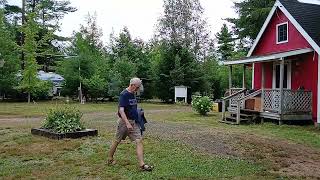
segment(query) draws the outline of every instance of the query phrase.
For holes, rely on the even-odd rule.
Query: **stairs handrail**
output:
[[[226,113],[225,107],[226,101],[228,101],[232,98],[246,91],[245,87],[243,90],[242,88],[242,90],[230,95],[226,97],[222,98],[222,121],[225,121],[225,111]]]
[[[242,89],[242,90],[230,95],[221,99],[224,101],[226,101],[242,93],[246,91],[248,89]]]
[[[237,124],[240,124],[240,111],[241,113],[240,109],[241,111],[240,105],[241,101],[244,101],[250,98],[252,98],[262,93],[262,90],[260,89],[256,91],[255,91],[250,94],[249,94],[246,96],[242,98],[237,100],[237,115],[236,120]]]

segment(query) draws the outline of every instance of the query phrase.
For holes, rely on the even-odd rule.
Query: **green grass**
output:
[[[145,161],[155,166],[155,170],[151,173],[139,171],[135,154],[135,146],[131,144],[120,144],[116,154],[117,166],[106,166],[105,162],[109,147],[113,138],[114,128],[110,129],[110,124],[117,119],[109,114],[113,114],[117,109],[117,103],[95,104],[88,103],[84,105],[73,104],[86,114],[85,124],[90,128],[97,128],[100,136],[96,137],[73,140],[62,140],[58,141],[31,135],[30,128],[41,126],[41,121],[4,121],[0,123],[0,179],[82,179],[202,179],[219,179],[223,178],[250,179],[273,179],[278,177],[274,174],[270,174],[268,170],[269,166],[268,162],[254,162],[248,159],[237,157],[218,156],[201,152],[193,147],[171,139],[161,139],[151,136],[145,138]],[[179,124],[188,124],[196,126],[215,129],[233,134],[251,134],[298,143],[320,149],[320,132],[311,126],[300,126],[284,125],[280,126],[269,123],[261,125],[248,125],[234,126],[218,123],[220,113],[211,113],[207,116],[200,116],[193,112],[190,107],[186,106],[144,103],[139,105],[148,111],[147,118],[151,120]],[[56,106],[56,102],[42,102],[37,104],[15,103],[0,103],[0,118],[31,117],[42,117],[49,108]],[[99,113],[96,116],[90,113]]]
[[[55,108],[53,107],[59,106],[66,103],[59,101],[47,101],[49,102],[45,102],[31,103],[30,104],[24,103],[0,103],[0,118],[11,117],[36,117],[43,116],[47,113],[50,108]],[[97,112],[115,112],[117,109],[117,105],[119,105],[116,102],[112,103],[89,103],[83,104],[75,103],[71,103],[69,104],[76,107],[81,110],[80,111],[84,113]],[[141,105],[145,110],[154,109],[160,110],[163,109],[174,108],[179,107],[174,105],[158,104],[146,103],[142,103]]]
[[[110,133],[104,134],[98,137],[88,138],[77,140],[65,140],[59,141],[53,140],[49,140],[45,138],[32,136],[24,130],[20,133],[14,130],[3,132],[2,128],[3,135],[8,137],[1,142],[2,147],[0,153],[0,177],[17,179],[18,178],[40,178],[59,179],[68,177],[68,179],[89,178],[99,178],[103,179],[107,178],[122,179],[157,179],[162,178],[166,179],[173,178],[218,178],[245,177],[249,178],[258,175],[262,175],[265,169],[262,165],[236,158],[219,157],[198,153],[187,146],[174,141],[167,141],[150,138],[145,138],[145,161],[153,164],[155,168],[153,172],[140,172],[137,166],[137,162],[135,154],[135,146],[132,144],[120,144],[115,157],[118,163],[114,166],[106,166],[106,153],[109,148],[112,137]]]

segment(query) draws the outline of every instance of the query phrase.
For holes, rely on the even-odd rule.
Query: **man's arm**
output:
[[[128,119],[127,118],[127,117],[124,111],[124,107],[120,107],[119,110],[119,111],[121,118],[125,123],[129,131],[131,131],[133,128]]]

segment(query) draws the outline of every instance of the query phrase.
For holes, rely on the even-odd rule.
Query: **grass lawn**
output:
[[[145,149],[145,161],[155,166],[154,172],[140,172],[137,166],[134,143],[120,144],[116,155],[117,165],[108,167],[105,163],[107,152],[112,141],[115,129],[115,119],[114,114],[117,108],[117,103],[75,105],[84,113],[84,122],[88,128],[97,128],[100,136],[73,140],[53,140],[42,137],[30,135],[30,128],[41,126],[41,120],[47,109],[59,105],[55,101],[28,105],[24,103],[0,103],[0,179],[82,179],[171,179],[216,179],[225,178],[248,179],[300,178],[304,176],[288,176],[272,171],[273,167],[268,160],[259,160],[240,155],[236,156],[220,155],[200,150],[176,138],[164,138],[160,136],[155,136],[153,132],[148,132],[144,141]],[[320,133],[311,126],[279,126],[268,123],[261,125],[233,126],[218,123],[221,114],[211,113],[206,118],[193,113],[190,107],[185,106],[144,103],[140,105],[148,112],[147,117],[153,123],[161,123],[170,126],[190,125],[200,129],[209,128],[208,133],[217,131],[229,134],[245,134],[277,139],[304,147],[311,148],[315,151],[320,150]],[[248,148],[254,145],[246,142],[241,148]]]

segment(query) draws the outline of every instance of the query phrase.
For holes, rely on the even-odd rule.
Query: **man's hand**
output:
[[[126,124],[126,125],[129,132],[131,132],[133,129],[132,125],[129,123]]]

